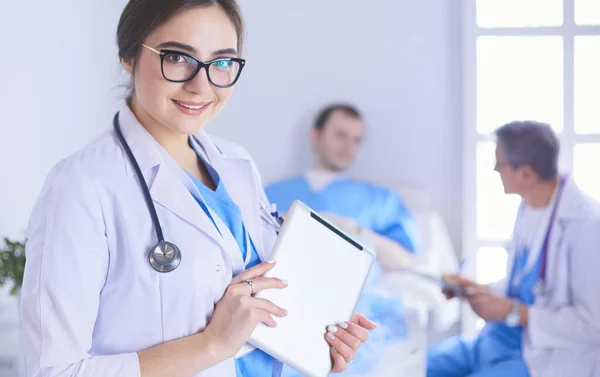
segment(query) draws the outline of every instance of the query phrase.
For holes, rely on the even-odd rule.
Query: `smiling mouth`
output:
[[[200,105],[194,105],[183,103],[179,101],[173,100],[176,104],[182,107],[193,110],[200,110],[204,108],[209,104],[207,103]]]

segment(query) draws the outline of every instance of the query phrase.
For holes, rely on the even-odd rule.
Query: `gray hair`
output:
[[[534,121],[515,121],[504,125],[495,131],[499,147],[505,156],[507,161],[514,169],[524,165],[529,165],[533,169],[540,179],[546,181],[556,179],[558,175],[558,158],[560,150],[560,143],[555,133],[548,124]]]

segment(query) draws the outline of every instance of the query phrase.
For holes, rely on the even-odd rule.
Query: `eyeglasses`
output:
[[[178,83],[182,83],[190,81],[195,77],[202,68],[206,69],[208,79],[211,84],[220,88],[228,88],[234,85],[238,79],[246,62],[245,59],[237,58],[218,58],[205,63],[190,55],[179,51],[161,49],[160,51],[144,44],[142,46],[155,53],[159,54],[161,58],[161,71],[164,78],[168,81]]]

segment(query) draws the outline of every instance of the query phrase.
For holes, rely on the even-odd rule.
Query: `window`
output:
[[[477,39],[476,49],[477,93],[477,131],[484,134],[491,132],[500,125],[516,119],[533,119],[550,123],[558,131],[562,130],[563,116],[563,53],[562,38],[554,36],[482,36]]]
[[[600,25],[600,2],[597,0],[575,0],[575,21],[577,25]]]
[[[600,133],[600,98],[599,94],[600,82],[600,36],[576,36],[574,46],[574,76],[575,132],[581,134],[596,134]]]
[[[464,100],[465,104],[464,139],[464,187],[463,254],[467,268],[466,274],[482,283],[489,283],[506,277],[507,254],[504,246],[510,237],[520,200],[517,196],[505,194],[499,175],[494,171],[495,157],[494,129],[510,121],[529,119],[550,123],[561,139],[560,169],[571,174],[578,185],[592,196],[600,200],[600,173],[597,167],[600,160],[600,109],[597,90],[600,86],[600,0],[464,0]],[[483,324],[468,310],[463,320],[465,334],[472,335]]]
[[[562,11],[563,0],[477,0],[476,12],[477,26],[484,28],[496,28],[517,27],[540,26],[558,26],[562,24],[563,20],[563,9]],[[588,0],[589,3],[597,0]]]
[[[586,192],[597,200],[600,200],[600,175],[598,166],[600,162],[600,143],[581,143],[574,146],[574,166],[573,177],[575,181],[582,190]]]
[[[476,224],[477,238],[482,240],[501,241],[506,240],[510,235],[512,231],[512,223],[516,215],[519,203],[519,198],[515,196],[510,196],[505,194],[498,174],[494,171],[495,159],[495,143],[490,141],[484,141],[477,144],[476,157],[477,170],[476,171],[476,216],[478,220]]]

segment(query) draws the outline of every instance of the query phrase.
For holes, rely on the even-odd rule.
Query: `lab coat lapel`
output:
[[[582,216],[583,210],[582,206],[585,204],[581,199],[581,194],[572,179],[568,178],[565,184],[563,195],[557,214],[557,219],[553,233],[550,238],[548,247],[546,276],[547,284],[551,290],[556,281],[551,277],[556,275],[552,272],[557,270],[557,264],[561,259],[560,253],[564,248],[562,245],[564,241],[564,233],[567,223]]]
[[[214,241],[218,246],[223,247],[223,239],[213,223],[198,204],[194,198],[180,179],[166,164],[162,164],[159,168],[150,190],[153,201],[168,210],[195,227]],[[163,229],[165,232],[165,239],[168,240],[168,230]]]
[[[556,200],[559,200],[557,211],[553,224],[545,223],[535,242],[530,251],[525,267],[522,273],[524,275],[530,272],[535,265],[539,258],[542,258],[542,250],[547,231],[551,226],[551,231],[546,252],[546,262],[548,263],[546,267],[548,267],[550,257],[556,254],[555,250],[561,239],[565,216],[570,218],[572,215],[568,209],[573,206],[569,202],[573,192],[573,186],[571,180],[567,178],[560,198],[556,197],[553,198],[553,206]],[[540,264],[545,261],[540,260]],[[547,221],[551,221],[549,217]]]
[[[265,252],[263,249],[263,243],[260,220],[260,204],[258,201],[257,183],[252,170],[251,161],[245,158],[231,157],[223,154],[206,133],[201,132],[197,137],[209,160],[218,173],[232,199],[240,208],[244,225],[262,261],[265,257]]]
[[[221,170],[223,173],[221,177],[232,199],[240,207],[245,227],[252,241],[258,252],[262,254],[262,234],[259,220],[260,206],[257,199],[258,195],[254,181],[250,161],[239,159],[224,159],[219,163],[222,164]]]
[[[200,229],[215,240],[214,241],[220,242],[223,249],[229,257],[234,275],[240,272],[244,269],[245,264],[237,242],[228,227],[214,210],[207,205],[199,189],[187,174],[166,152],[162,151],[164,161],[169,167],[167,174],[171,173],[177,182],[182,182],[188,197],[194,198],[183,206],[177,211],[172,201],[170,209],[175,211],[177,214],[190,222],[194,225],[208,226],[207,230]],[[203,202],[210,214],[209,218],[202,208],[198,205],[197,200]],[[193,216],[199,213],[202,213],[195,221]],[[163,197],[167,202],[174,198],[168,197]],[[186,218],[184,210],[188,210],[188,216]],[[169,182],[170,177],[164,182]]]
[[[133,153],[148,186],[153,201],[181,218],[205,234],[217,244],[222,247],[222,238],[211,221],[197,203],[180,178],[174,171],[178,166],[168,154],[138,121],[126,103],[124,103],[119,112],[119,123],[124,137]],[[127,176],[137,179],[135,171],[124,150],[126,164],[125,168]],[[157,207],[159,220],[163,229],[165,240],[177,243],[177,240],[169,239],[169,233],[168,224],[161,220],[160,212]],[[152,171],[157,170],[156,175],[152,178]]]

